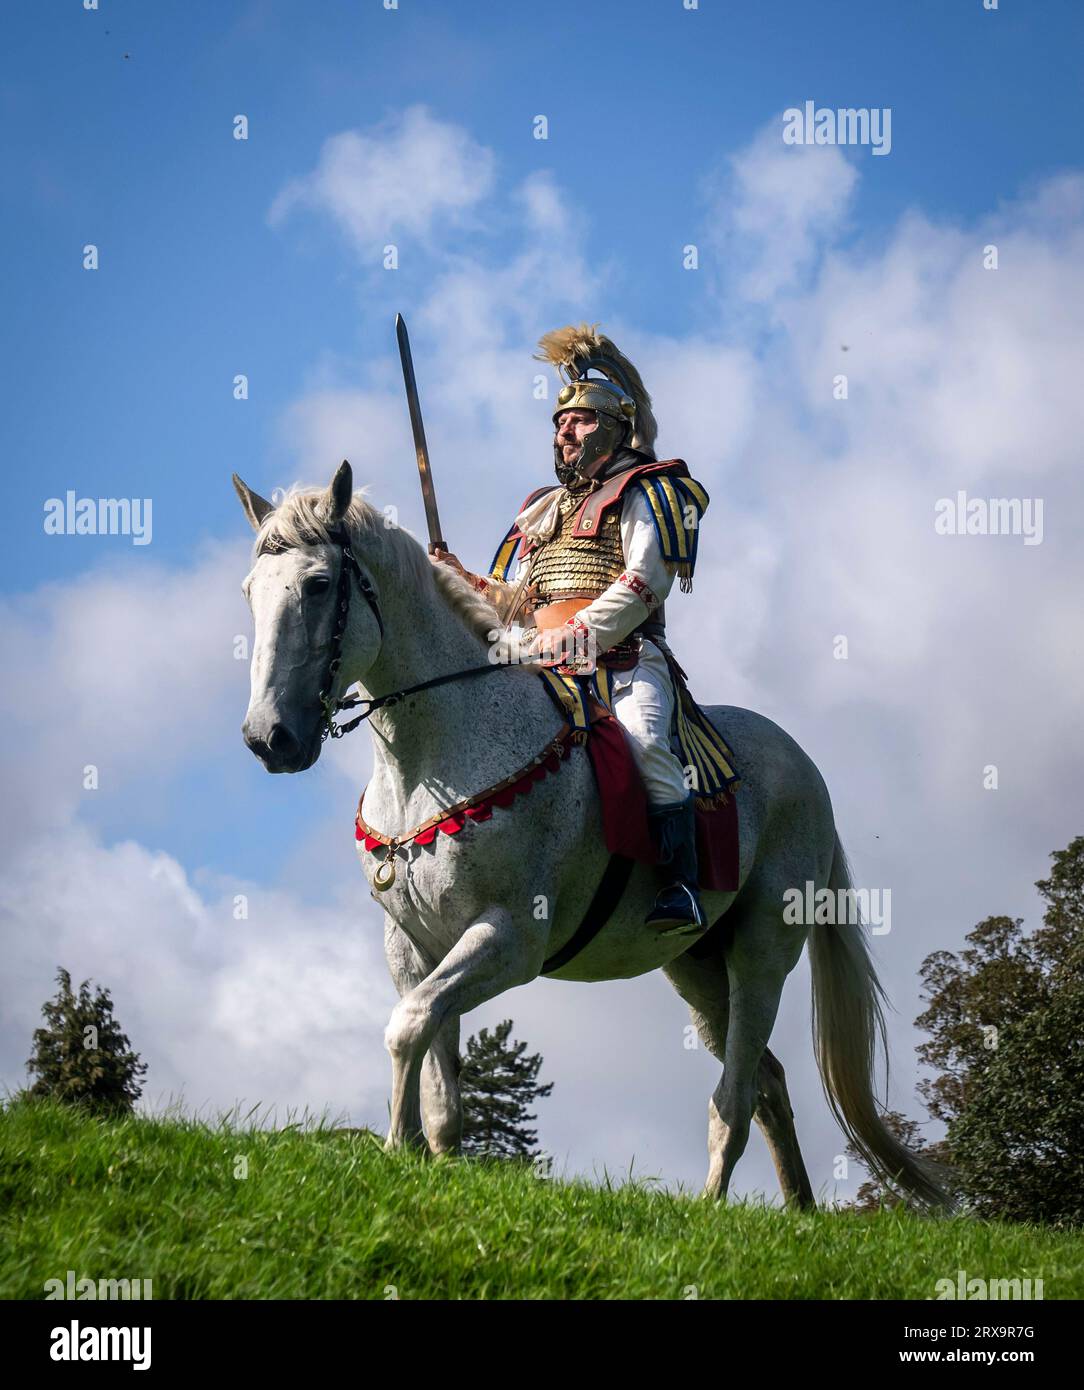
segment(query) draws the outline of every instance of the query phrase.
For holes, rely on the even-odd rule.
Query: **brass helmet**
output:
[[[653,458],[656,429],[650,398],[636,369],[609,339],[597,332],[597,326],[582,324],[578,328],[570,326],[548,333],[540,341],[536,359],[553,362],[565,384],[559,392],[553,416],[554,424],[561,413],[574,408],[596,411],[598,424],[584,439],[579,456],[571,466],[564,463],[562,449],[554,438],[555,469],[560,482],[567,484],[589,480],[622,444]],[[601,372],[602,376],[589,376],[590,371]]]

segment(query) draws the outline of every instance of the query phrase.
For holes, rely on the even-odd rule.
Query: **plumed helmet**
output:
[[[566,410],[577,408],[597,411],[600,426],[585,443],[576,472],[589,473],[589,463],[623,443],[653,459],[657,428],[648,393],[636,368],[596,326],[585,324],[555,330],[541,337],[536,359],[553,363],[564,384],[558,394],[553,419]]]

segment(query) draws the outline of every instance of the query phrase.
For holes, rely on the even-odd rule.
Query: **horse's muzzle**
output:
[[[276,722],[267,729],[258,732],[246,722],[241,729],[246,744],[260,760],[268,771],[274,773],[292,773],[304,771],[314,763],[319,750],[319,742],[306,747],[284,723]]]

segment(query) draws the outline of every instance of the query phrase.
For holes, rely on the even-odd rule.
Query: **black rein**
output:
[[[329,540],[341,550],[341,561],[335,605],[335,613],[328,670],[319,696],[324,713],[324,726],[320,740],[341,738],[381,708],[391,707],[409,695],[453,681],[501,670],[501,663],[493,663],[435,677],[389,694],[369,699],[358,696],[336,700],[331,697],[341,664],[343,639],[348,620],[352,578],[356,580],[359,590],[369,605],[383,640],[385,630],[375,590],[354,556],[345,529],[340,526],[329,530]],[[339,712],[355,708],[361,705],[365,706],[361,713],[341,725],[334,724],[334,716]]]

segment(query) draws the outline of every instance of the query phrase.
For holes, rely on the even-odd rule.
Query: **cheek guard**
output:
[[[611,416],[599,413],[597,427],[586,435],[581,445],[579,455],[573,464],[565,464],[561,445],[555,436],[554,445],[554,462],[556,477],[565,486],[590,480],[598,469],[607,461],[620,445],[626,433],[625,425]]]
[[[557,418],[562,412],[571,409],[593,410],[596,414],[598,424],[583,440],[579,456],[573,465],[565,464],[560,445],[555,436],[554,445],[555,471],[559,480],[566,485],[570,482],[590,480],[597,470],[612,454],[635,426],[636,410],[634,400],[611,381],[585,377],[567,383],[559,392],[553,418],[555,426]]]

